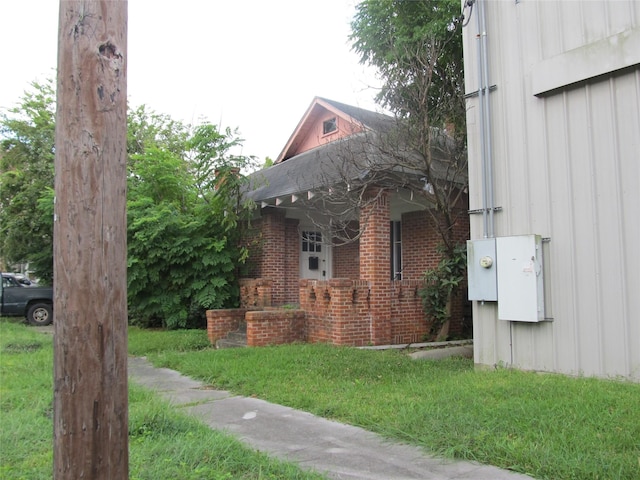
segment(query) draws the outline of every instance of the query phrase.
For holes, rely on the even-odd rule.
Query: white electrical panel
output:
[[[498,295],[498,318],[502,320],[531,322],[538,322],[545,319],[544,310],[543,270],[542,247],[542,238],[538,235],[522,235],[496,238],[497,287]]]
[[[485,238],[487,239],[471,240],[467,240],[467,261],[468,283],[468,296],[469,300],[485,301],[496,301],[498,298],[497,288],[496,259],[496,238]]]

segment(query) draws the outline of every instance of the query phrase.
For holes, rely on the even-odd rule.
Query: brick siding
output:
[[[369,287],[369,317],[371,324],[371,341],[374,345],[391,343],[391,294],[388,288],[391,276],[389,240],[390,242],[390,211],[388,193],[384,191],[372,190],[366,205],[361,208],[360,217],[360,226],[364,226],[360,239],[360,279],[367,282]]]
[[[218,310],[209,310],[206,312],[207,322],[207,334],[211,344],[215,345],[216,341],[224,337],[230,332],[238,330],[241,322],[244,321],[246,309],[222,309]]]
[[[263,344],[292,341],[292,338],[313,342],[325,342],[341,345],[359,345],[422,342],[430,329],[418,293],[425,270],[436,267],[440,259],[436,247],[442,242],[434,220],[428,211],[419,211],[402,214],[402,280],[391,281],[390,260],[390,213],[388,192],[373,191],[372,195],[379,194],[361,211],[360,222],[364,227],[360,240],[333,248],[333,279],[325,281],[299,280],[300,243],[297,220],[286,219],[283,210],[264,209],[262,213],[259,256],[253,250],[249,263],[255,264],[255,279],[241,281],[242,306],[254,308],[267,305],[280,306],[287,303],[298,304],[305,313],[303,319],[282,317],[270,313],[265,319],[253,311],[250,316],[262,319],[256,323],[256,336],[251,341]],[[453,336],[462,333],[464,319],[467,313],[466,286],[462,287],[454,299],[449,332]],[[454,238],[461,243],[469,237],[469,223],[465,211],[454,227]],[[288,329],[294,329],[295,333],[283,333]],[[274,328],[271,335],[264,329]]]
[[[299,341],[304,341],[306,337],[305,332],[305,312],[301,310],[270,309],[263,311],[253,311],[247,312],[245,316],[247,328],[247,345],[252,346],[261,346],[283,344]]]

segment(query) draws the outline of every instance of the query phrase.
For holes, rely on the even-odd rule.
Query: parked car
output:
[[[13,275],[17,280],[17,281],[23,285],[28,286],[37,286],[36,282],[35,282],[24,274],[16,273],[14,273],[10,275]]]
[[[15,274],[7,273],[2,273],[2,281],[0,284],[0,315],[5,316],[24,316],[30,325],[42,326],[51,324],[53,320],[53,288],[49,287],[31,286],[31,282],[25,284],[23,279],[18,278]]]

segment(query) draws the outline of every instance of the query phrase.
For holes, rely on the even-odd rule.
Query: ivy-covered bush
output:
[[[201,327],[206,325],[205,310],[236,307],[240,299],[236,270],[246,257],[246,251],[240,244],[241,231],[250,211],[240,202],[240,188],[243,178],[239,171],[248,159],[229,155],[227,151],[237,143],[231,131],[221,134],[214,125],[205,124],[197,127],[184,143],[185,151],[174,151],[155,145],[131,156],[128,201],[128,285],[129,315],[131,323],[147,327],[184,328]]]

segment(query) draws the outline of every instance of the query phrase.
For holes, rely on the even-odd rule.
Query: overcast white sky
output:
[[[379,110],[373,100],[377,83],[373,71],[360,65],[347,40],[356,0],[129,0],[128,85],[129,104],[135,107],[144,104],[155,111],[189,123],[198,123],[203,117],[223,127],[238,127],[244,142],[243,154],[276,159],[314,96],[320,96],[368,109]],[[0,40],[3,47],[0,81],[0,108],[14,107],[31,81],[55,76],[59,0],[1,0],[0,5]]]

